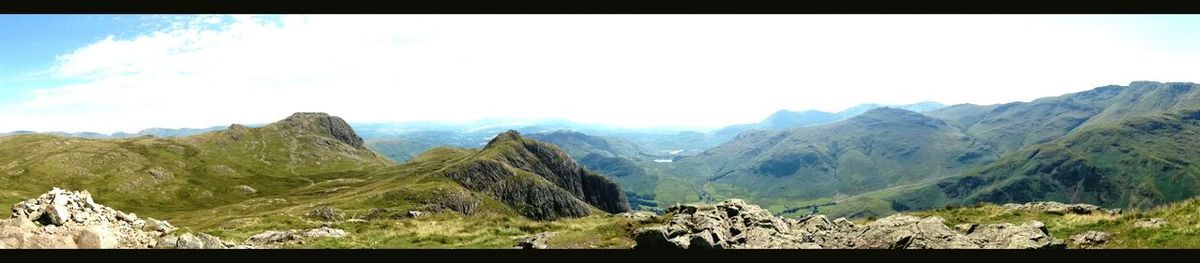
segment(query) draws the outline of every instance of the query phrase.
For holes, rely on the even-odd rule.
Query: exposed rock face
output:
[[[609,179],[586,170],[573,161],[566,153],[552,145],[524,138],[514,130],[497,135],[484,149],[470,160],[458,163],[444,171],[444,175],[457,181],[468,189],[493,195],[525,216],[537,220],[551,220],[564,217],[580,217],[590,214],[589,205],[611,213],[629,212],[629,204],[623,192]]]
[[[330,135],[339,141],[361,149],[365,149],[363,139],[356,134],[349,124],[339,117],[329,115],[325,113],[309,112],[296,112],[283,121],[289,121],[302,123],[313,122],[324,132]]]
[[[244,243],[262,246],[275,246],[283,244],[290,244],[303,243],[306,239],[321,238],[341,238],[348,235],[344,230],[326,227],[306,230],[295,230],[277,231],[269,230],[255,235],[248,238]]]
[[[15,204],[12,208],[12,217],[0,224],[0,243],[6,248],[150,248],[155,246],[159,237],[172,232],[176,229],[168,223],[151,219],[143,220],[138,218],[136,214],[126,213],[95,203],[88,191],[71,192],[55,188],[36,198]]]
[[[0,222],[0,248],[80,248],[101,249],[118,248],[122,249],[151,248],[205,248],[210,249],[244,247],[225,242],[211,235],[186,233],[181,236],[170,235],[177,229],[169,223],[151,218],[140,219],[136,214],[123,212],[95,203],[88,191],[72,192],[53,187],[51,191],[36,198],[15,204],[12,209],[12,218]]]
[[[1087,204],[1065,204],[1051,201],[1049,202],[1033,202],[1022,204],[1006,204],[1001,207],[1010,210],[1028,210],[1041,211],[1053,214],[1067,214],[1067,213],[1084,215],[1095,214],[1101,214],[1116,215],[1121,213],[1121,209],[1105,209],[1095,205]]]
[[[1109,233],[1097,231],[1093,231],[1089,230],[1089,231],[1079,234],[1073,235],[1069,238],[1071,242],[1078,245],[1083,248],[1087,248],[1096,247],[1105,243],[1106,243],[1110,235]]]
[[[1164,226],[1168,224],[1167,220],[1160,218],[1146,218],[1142,219],[1139,219],[1134,222],[1134,226],[1138,228],[1159,228]]]
[[[842,218],[831,221],[823,215],[815,215],[798,220],[775,217],[769,211],[737,199],[733,199],[710,205],[676,205],[668,209],[667,213],[672,215],[666,225],[638,229],[635,234],[636,248],[781,248],[804,249],[829,248],[915,249],[922,248],[1065,248],[1065,244],[1049,235],[1044,225],[1035,221],[1027,222],[1020,225],[1002,224],[956,227],[965,231],[952,229],[944,224],[944,219],[937,217],[922,218],[900,214],[891,216],[860,226]]]

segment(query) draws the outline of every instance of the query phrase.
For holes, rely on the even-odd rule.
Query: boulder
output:
[[[526,249],[547,249],[548,247],[547,243],[549,239],[557,234],[556,232],[543,232],[545,233],[540,233],[524,238],[518,242],[517,248]]]
[[[117,236],[108,228],[97,226],[92,226],[79,231],[74,240],[79,248],[92,249],[102,249],[119,248],[119,241]]]
[[[1144,219],[1139,219],[1134,222],[1134,226],[1137,228],[1160,228],[1167,225],[1169,223],[1165,219],[1159,218],[1142,218]]]
[[[1044,225],[1034,220],[1020,225],[1006,224],[991,224],[987,225],[965,224],[952,228],[946,225],[944,219],[936,216],[923,218],[909,215],[897,214],[862,225],[857,225],[842,217],[831,221],[824,215],[813,215],[798,219],[786,219],[774,216],[769,211],[737,199],[732,199],[713,204],[689,205],[676,205],[667,209],[666,213],[671,215],[666,224],[641,228],[634,231],[635,248],[687,248],[710,249],[739,248],[778,248],[801,249],[836,248],[915,249],[968,248],[1065,248],[1065,243],[1050,236]]]
[[[1092,231],[1090,230],[1083,233],[1078,234],[1070,236],[1069,239],[1071,242],[1083,248],[1090,248],[1099,246],[1107,242],[1110,235],[1109,233],[1097,231]]]
[[[345,214],[341,210],[328,206],[321,206],[310,211],[307,216],[321,220],[326,221],[337,221],[345,219]]]

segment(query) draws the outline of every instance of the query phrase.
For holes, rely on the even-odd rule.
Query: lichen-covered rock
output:
[[[86,191],[73,192],[55,188],[43,195],[13,205],[12,218],[0,223],[0,246],[8,248],[136,248],[175,247],[175,240],[164,243],[164,237],[176,229],[168,223],[151,218],[141,219],[134,213],[126,213],[94,202],[90,193]],[[204,242],[213,243],[221,243],[215,237],[203,235],[204,239],[198,239],[202,248]]]
[[[1134,222],[1134,226],[1138,228],[1160,228],[1168,224],[1167,220],[1160,218],[1142,218],[1144,219],[1139,219]]]
[[[973,225],[960,226],[953,229],[947,226],[944,219],[937,217],[922,218],[908,215],[897,214],[862,225],[857,225],[844,218],[830,220],[823,215],[813,215],[798,220],[775,217],[769,211],[737,199],[731,199],[715,204],[691,205],[676,205],[666,209],[670,217],[666,224],[638,229],[633,233],[637,248],[781,248],[804,249],[829,248],[919,249],[964,248],[1066,248],[1063,243],[1049,235],[1042,223],[1033,221],[1018,225],[1007,224]]]
[[[516,248],[527,249],[547,249],[548,247],[547,241],[558,233],[556,232],[543,232],[545,233],[540,233],[521,239],[516,247]]]
[[[1122,213],[1120,209],[1105,209],[1095,205],[1087,204],[1067,204],[1052,201],[1048,202],[1033,202],[1021,204],[1005,204],[1002,207],[1008,210],[1027,210],[1040,211],[1053,214],[1078,214],[1082,215],[1095,214],[1103,214],[1114,215]]]
[[[345,213],[340,210],[333,207],[327,206],[321,206],[310,211],[306,215],[313,218],[325,221],[339,221],[345,219]]]
[[[348,235],[344,230],[327,227],[321,227],[319,228],[304,230],[292,230],[280,231],[268,230],[252,236],[247,239],[244,243],[260,246],[276,246],[286,244],[290,244],[303,243],[305,240],[317,238],[342,238]]]
[[[1071,242],[1083,248],[1090,248],[1099,246],[1107,242],[1110,235],[1109,233],[1090,230],[1083,233],[1078,234],[1070,236],[1069,239]]]

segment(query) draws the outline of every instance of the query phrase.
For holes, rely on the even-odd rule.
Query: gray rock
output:
[[[524,238],[518,242],[517,248],[526,249],[548,249],[547,241],[558,233],[554,232],[543,232],[545,233],[540,233]]]
[[[55,205],[48,205],[46,212],[46,218],[48,218],[48,223],[56,225],[62,225],[66,223],[72,217],[69,211],[64,205],[53,204]]]
[[[257,193],[257,190],[249,186],[245,185],[239,185],[235,188],[244,194],[253,194]]]
[[[1144,219],[1139,219],[1134,222],[1134,226],[1138,228],[1160,228],[1167,225],[1169,223],[1165,219],[1159,218],[1142,218]]]
[[[707,249],[736,248],[777,248],[800,249],[833,248],[923,249],[960,248],[1065,248],[1063,242],[1050,236],[1044,225],[1035,221],[1019,225],[1005,224],[993,224],[981,226],[970,224],[949,228],[941,217],[921,218],[909,215],[897,214],[862,225],[857,225],[844,218],[831,221],[823,215],[813,215],[797,220],[775,217],[769,211],[735,198],[715,204],[697,205],[675,205],[665,211],[671,215],[666,224],[641,228],[634,232],[635,248],[703,248]]]
[[[1083,233],[1078,234],[1070,236],[1069,239],[1071,242],[1083,248],[1091,248],[1099,246],[1107,242],[1108,238],[1110,237],[1110,233],[1089,230]]]
[[[321,206],[310,211],[307,216],[321,220],[326,221],[339,221],[345,219],[345,214],[341,210],[328,206]]]
[[[190,233],[186,233],[179,236],[177,239],[175,248],[184,249],[201,249],[205,248],[205,241],[199,237]]]
[[[83,229],[76,235],[74,240],[79,248],[90,249],[105,249],[118,248],[119,244],[118,238],[109,228],[94,226]]]
[[[412,218],[419,217],[424,215],[424,212],[418,211],[408,211],[406,215],[407,217]]]

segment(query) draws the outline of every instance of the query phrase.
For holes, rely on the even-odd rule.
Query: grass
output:
[[[1009,222],[1014,223],[1036,220],[1045,223],[1051,234],[1057,238],[1068,240],[1069,236],[1092,230],[1110,233],[1109,241],[1101,248],[1200,248],[1200,199],[1191,199],[1147,210],[1131,211],[1118,215],[1097,214],[1087,215],[1066,214],[1062,215],[1031,211],[1008,211],[997,205],[991,204],[983,204],[967,207],[953,207],[910,213],[919,216],[939,216],[945,218],[948,225],[971,222],[980,224]],[[1161,228],[1136,228],[1133,223],[1142,218],[1163,218],[1169,223]],[[1072,248],[1077,248],[1076,244],[1067,244]]]

